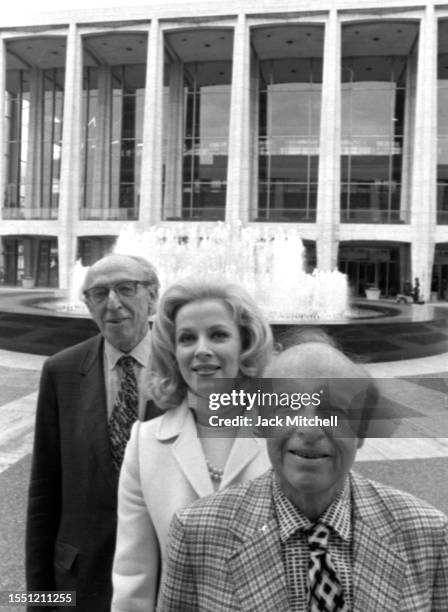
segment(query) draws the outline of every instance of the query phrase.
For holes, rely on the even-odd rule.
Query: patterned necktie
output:
[[[328,540],[330,533],[329,528],[325,525],[321,523],[316,523],[307,533],[310,552],[309,567],[309,585],[310,589],[309,612],[348,612],[348,608],[344,599],[343,590],[328,552]]]
[[[113,464],[118,473],[120,470],[124,455],[126,445],[129,439],[131,428],[138,415],[138,393],[136,376],[134,370],[135,359],[131,356],[127,355],[123,355],[117,362],[122,369],[122,377],[120,386],[108,425]]]

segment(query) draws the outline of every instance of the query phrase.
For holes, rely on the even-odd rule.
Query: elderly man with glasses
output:
[[[100,332],[97,336],[61,352],[47,360],[43,368],[38,399],[35,436],[27,516],[26,559],[27,589],[31,591],[76,591],[76,611],[105,612],[110,609],[111,593],[111,571],[115,545],[118,478],[125,447],[133,422],[137,419],[146,420],[160,413],[145,395],[150,361],[150,336],[148,318],[154,311],[158,296],[159,282],[153,266],[143,258],[123,255],[108,255],[88,269],[83,288],[84,300]]]

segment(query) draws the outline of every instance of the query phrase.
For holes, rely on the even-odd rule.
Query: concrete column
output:
[[[43,132],[44,110],[43,106],[44,88],[43,71],[33,67],[29,72],[30,86],[30,101],[29,124],[27,150],[26,176],[25,187],[25,208],[29,210],[32,209],[38,209],[43,205],[42,198],[43,181],[42,170],[42,138]],[[21,136],[26,138],[26,134]]]
[[[177,61],[170,64],[169,71],[168,115],[167,128],[165,158],[165,185],[163,211],[163,218],[180,218],[182,214],[182,181],[183,159],[184,115],[184,83],[183,64]]]
[[[112,103],[111,68],[108,66],[98,68],[98,92],[96,122],[95,155],[94,157],[93,186],[92,190],[93,196],[92,204],[94,208],[107,209],[110,205],[110,165],[111,135],[111,121]]]
[[[146,229],[151,225],[159,223],[161,219],[162,195],[162,151],[163,143],[162,139],[163,131],[163,62],[164,58],[163,37],[158,20],[153,20],[149,29],[148,51],[146,77],[145,107],[144,111],[141,184],[141,195],[139,217],[141,229]]]
[[[436,226],[436,174],[437,152],[437,23],[433,6],[428,5],[421,21],[418,50],[414,142],[412,164],[411,201],[411,216],[412,238],[411,257],[412,283],[417,276],[420,281],[421,296],[429,301],[434,253],[434,238]]]
[[[322,93],[321,104],[321,117],[319,151],[318,196],[317,203],[317,237],[316,251],[318,268],[322,270],[333,270],[337,265],[339,225],[340,221],[340,162],[341,140],[341,30],[336,10],[332,9],[329,14],[325,28]]]
[[[59,209],[59,240],[58,244],[59,264],[59,286],[64,289],[68,288],[70,272],[75,262],[76,250],[76,234],[74,230],[75,222],[78,218],[81,192],[81,137],[82,79],[82,40],[75,24],[70,24],[68,33],[66,62],[63,119]]]
[[[250,33],[245,14],[239,14],[234,33],[234,38],[230,111],[226,203],[226,213],[225,218],[227,222],[234,223],[239,220],[246,224],[249,218],[251,184],[250,141],[250,129],[251,123],[249,110],[250,90]]]
[[[7,130],[5,96],[6,88],[6,51],[4,42],[0,37],[0,195],[1,199],[0,206],[0,220],[3,216],[3,208],[5,205],[5,201],[4,197],[6,184],[7,160],[6,154],[7,150],[7,143],[8,135]]]

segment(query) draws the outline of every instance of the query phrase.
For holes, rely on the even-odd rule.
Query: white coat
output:
[[[113,596],[111,612],[150,612],[155,609],[160,574],[163,570],[170,522],[175,512],[198,499],[214,493],[192,412],[185,402],[178,407],[153,420],[146,422],[137,422],[133,427],[121,471],[118,498],[118,524],[116,548],[113,569]],[[219,489],[245,482],[263,473],[270,465],[263,439],[237,437],[232,446]]]

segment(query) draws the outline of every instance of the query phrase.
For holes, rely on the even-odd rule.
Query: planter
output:
[[[379,300],[380,298],[381,290],[377,288],[371,288],[365,290],[366,298],[369,300]]]
[[[34,288],[35,284],[35,279],[32,277],[23,277],[22,280],[22,287],[26,289],[29,289]]]

